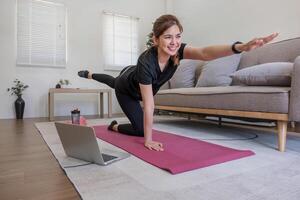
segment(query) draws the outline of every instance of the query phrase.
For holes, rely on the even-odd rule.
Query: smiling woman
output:
[[[154,43],[156,46],[160,46],[159,50],[161,55],[165,55],[165,56],[168,60],[171,55],[173,60],[175,64],[179,65],[178,49],[181,43],[181,33],[183,32],[183,28],[179,21],[175,16],[171,15],[164,15],[162,16],[156,20],[153,26]],[[161,63],[163,68],[165,63]]]
[[[123,111],[130,121],[130,124],[119,124],[114,120],[108,127],[109,130],[120,133],[130,135],[144,137],[144,143],[145,147],[151,150],[162,151],[164,150],[162,143],[152,140],[152,132],[154,105],[154,101],[153,96],[158,92],[159,88],[173,76],[178,66],[181,59],[210,60],[250,50],[259,47],[272,40],[277,34],[273,34],[267,37],[257,38],[245,44],[237,42],[232,45],[220,45],[201,48],[190,47],[180,41],[183,28],[176,16],[172,15],[162,15],[154,22],[153,29],[153,37],[154,45],[142,53],[139,57],[136,65],[132,65],[124,68],[116,78],[105,74],[93,74],[87,70],[78,72],[79,77],[93,79],[99,82],[104,83],[115,89],[117,99]],[[142,108],[139,101],[143,102],[143,110]]]

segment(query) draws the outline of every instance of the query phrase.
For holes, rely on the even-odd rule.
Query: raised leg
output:
[[[289,122],[285,121],[277,121],[278,135],[278,149],[280,152],[284,152],[285,150],[286,141],[287,133],[287,123]]]

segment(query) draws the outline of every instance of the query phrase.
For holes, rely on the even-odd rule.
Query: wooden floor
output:
[[[64,199],[80,199],[80,197],[50,151],[40,135],[34,126],[35,121],[36,122],[48,121],[48,118],[34,118],[36,119],[13,120],[0,120],[0,199],[5,200],[20,199],[29,200],[41,199],[45,200]]]
[[[69,199],[80,199],[79,195],[63,171],[34,126],[34,122],[43,122],[48,121],[48,118],[33,118],[35,119],[11,120],[0,120],[0,199],[5,200],[22,199],[27,200],[44,199],[42,200]],[[300,132],[300,127],[298,123],[295,130],[294,128],[292,131]]]

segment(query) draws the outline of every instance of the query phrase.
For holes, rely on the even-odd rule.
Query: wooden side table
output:
[[[98,114],[103,118],[104,116],[104,112],[103,107],[104,109],[104,103],[103,99],[104,93],[107,93],[108,99],[108,117],[112,117],[112,90],[110,89],[91,89],[63,88],[55,89],[57,88],[51,88],[49,89],[48,98],[48,112],[49,120],[52,121],[54,120],[54,113],[55,97],[54,99],[55,94],[59,94],[82,93],[94,93],[99,94]]]

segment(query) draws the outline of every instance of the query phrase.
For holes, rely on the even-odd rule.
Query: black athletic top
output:
[[[148,85],[152,84],[153,96],[157,93],[160,87],[172,77],[176,70],[178,66],[174,64],[173,60],[170,58],[166,66],[162,72],[160,69],[158,59],[158,52],[157,47],[151,47],[151,48],[142,53],[138,59],[137,65],[132,65],[127,67],[122,70],[119,77],[115,87],[116,91],[127,94],[138,100],[142,100],[139,83],[143,84]],[[178,51],[179,60],[183,59],[183,52],[186,44],[182,43]]]

